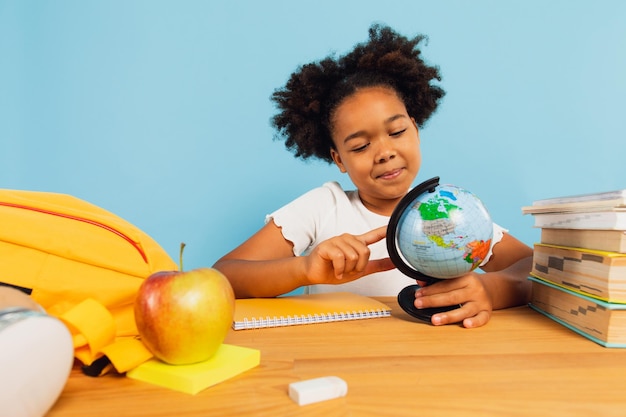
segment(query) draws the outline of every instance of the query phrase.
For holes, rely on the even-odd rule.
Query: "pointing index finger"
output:
[[[382,226],[372,230],[360,236],[366,245],[371,245],[369,244],[375,243],[385,238],[387,230],[387,226]]]

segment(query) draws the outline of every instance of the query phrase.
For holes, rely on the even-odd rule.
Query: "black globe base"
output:
[[[417,309],[414,304],[415,298],[415,291],[421,287],[419,285],[415,284],[406,287],[399,292],[397,299],[399,305],[406,313],[413,317],[430,323],[433,315],[439,313],[448,311],[459,308],[460,305],[449,306]]]

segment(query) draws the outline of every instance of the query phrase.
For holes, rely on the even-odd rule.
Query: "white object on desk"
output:
[[[345,396],[347,393],[347,383],[339,377],[333,376],[329,376],[296,382],[289,385],[289,397],[300,406]]]
[[[0,416],[21,417],[42,417],[56,401],[67,381],[73,364],[73,344],[71,335],[65,325],[59,320],[43,313],[23,308],[0,309]]]

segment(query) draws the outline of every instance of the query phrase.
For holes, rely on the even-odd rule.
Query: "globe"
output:
[[[463,275],[477,268],[489,253],[493,232],[492,220],[486,208],[478,197],[466,189],[453,185],[440,185],[436,177],[421,184],[407,194],[391,217],[388,229],[388,246],[391,245],[390,256],[399,269],[414,278],[419,279],[422,274],[430,278],[447,279]],[[397,263],[404,263],[401,268]]]

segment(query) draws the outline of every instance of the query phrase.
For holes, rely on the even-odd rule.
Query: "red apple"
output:
[[[167,363],[175,365],[190,364],[208,360],[219,348],[232,325],[235,304],[234,292],[227,278],[218,270],[211,268],[202,268],[186,272],[176,271],[164,271],[153,274],[144,281],[140,287],[134,305],[135,322],[141,339],[148,349],[158,358]]]

